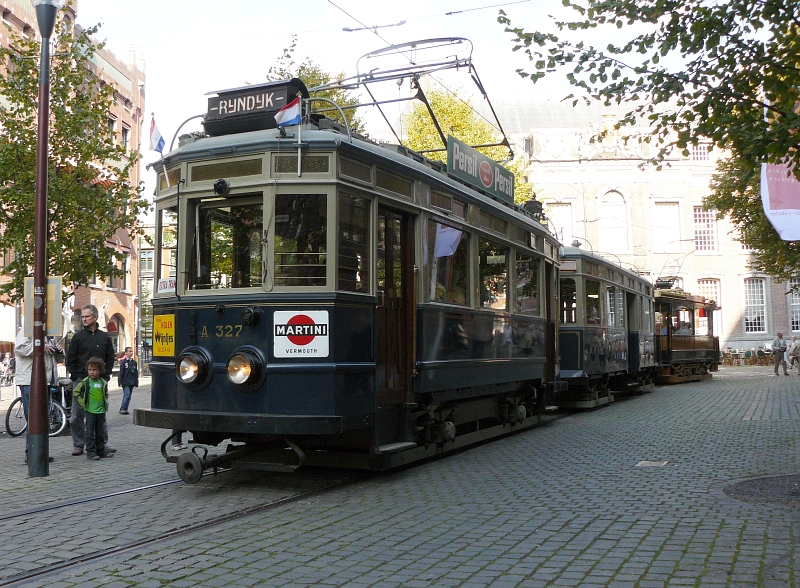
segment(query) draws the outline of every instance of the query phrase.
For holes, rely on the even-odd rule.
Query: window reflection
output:
[[[508,249],[498,244],[484,239],[479,239],[479,256],[480,304],[481,308],[507,309],[507,263]]]
[[[428,265],[430,269],[430,300],[440,302],[463,305],[467,305],[468,249],[468,235],[461,230],[430,220],[428,224]]]
[[[275,286],[326,286],[327,246],[327,199],[326,195],[309,194],[275,195]]]

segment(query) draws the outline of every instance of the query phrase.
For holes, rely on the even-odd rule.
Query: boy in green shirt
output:
[[[86,411],[85,434],[85,444],[87,459],[96,460],[113,457],[113,453],[107,452],[103,435],[106,424],[106,414],[109,404],[107,382],[99,376],[105,371],[105,361],[98,357],[91,357],[86,364],[88,376],[75,385],[73,392],[78,404]]]

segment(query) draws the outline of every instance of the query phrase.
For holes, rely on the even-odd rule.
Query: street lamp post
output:
[[[45,372],[44,343],[46,319],[46,308],[47,242],[48,238],[47,221],[48,147],[50,106],[50,40],[58,13],[64,0],[31,0],[36,12],[41,38],[41,53],[38,95],[38,113],[34,242],[33,345],[34,343],[28,426],[29,449],[28,462],[28,474],[32,477],[46,477],[49,473],[49,454],[47,385]]]

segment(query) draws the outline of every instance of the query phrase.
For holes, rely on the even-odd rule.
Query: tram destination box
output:
[[[208,97],[208,110],[203,122],[206,133],[210,136],[216,136],[276,128],[275,114],[299,93],[304,99],[310,96],[304,83],[295,77],[291,79],[212,92],[213,96]]]

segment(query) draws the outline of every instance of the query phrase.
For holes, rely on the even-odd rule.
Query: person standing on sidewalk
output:
[[[125,347],[125,355],[120,361],[120,366],[118,376],[118,385],[123,389],[123,397],[121,407],[119,413],[127,416],[133,388],[139,386],[138,377],[138,368],[136,360],[132,358],[134,350],[130,347]]]
[[[78,381],[85,379],[88,375],[87,362],[91,357],[99,357],[104,360],[105,369],[101,370],[100,377],[106,381],[110,381],[115,360],[115,354],[110,336],[106,332],[99,328],[97,321],[99,313],[97,307],[91,304],[87,304],[81,307],[81,317],[83,329],[74,335],[68,348],[66,365],[73,383],[73,390]],[[74,449],[71,455],[78,456],[83,453],[85,444],[85,409],[78,403],[77,398],[73,397],[70,421]],[[107,424],[103,418],[104,431],[103,436],[107,442]],[[117,450],[106,446],[105,452],[113,453]]]
[[[784,374],[788,376],[787,365],[785,359],[785,353],[787,349],[786,341],[783,338],[782,332],[778,332],[777,337],[772,343],[771,347],[773,352],[774,360],[774,375],[779,376],[779,366],[782,365]]]
[[[17,360],[16,382],[20,389],[24,414],[27,422],[28,417],[33,359],[33,342],[31,338],[24,335],[24,329],[20,327],[15,342],[15,353]],[[48,341],[45,346],[45,368],[46,374],[51,374],[55,365],[54,354],[60,349]],[[27,455],[29,447],[27,433],[26,429],[25,465],[27,463]],[[48,461],[53,463],[54,457],[49,455]],[[48,376],[48,383],[51,384],[50,379]]]
[[[105,424],[109,404],[108,397],[108,382],[100,376],[106,365],[103,359],[98,357],[91,357],[86,364],[88,376],[76,384],[73,390],[73,395],[77,402],[85,410],[85,443],[87,459],[96,460],[113,457],[115,453],[107,451],[106,444],[107,428]]]

